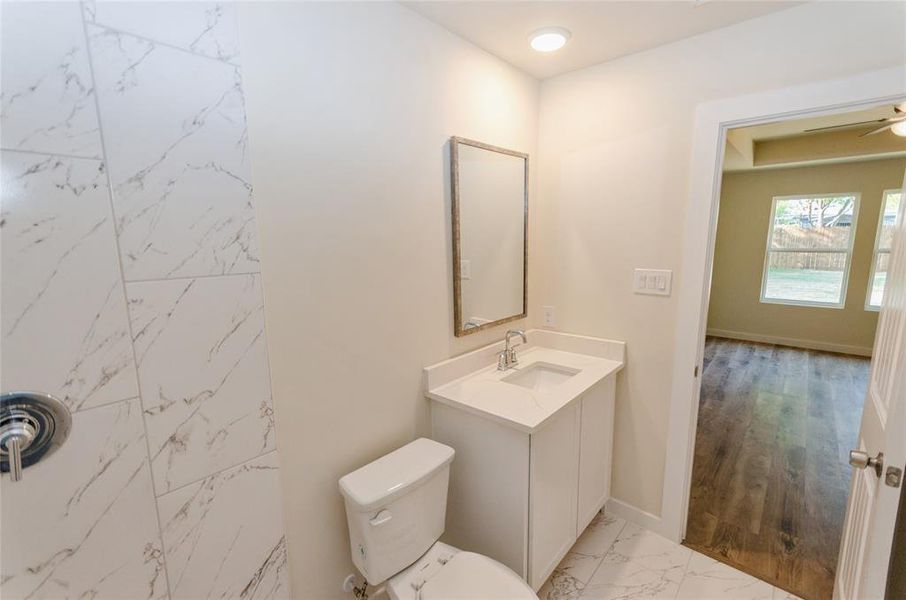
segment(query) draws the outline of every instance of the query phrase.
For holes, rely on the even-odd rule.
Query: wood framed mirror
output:
[[[453,253],[454,334],[459,337],[527,317],[527,256],[529,159],[528,154],[460,137],[451,137],[452,230]]]

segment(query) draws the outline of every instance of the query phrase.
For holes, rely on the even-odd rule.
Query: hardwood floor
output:
[[[851,472],[846,460],[856,441],[868,379],[869,358],[708,337],[706,343],[686,545],[809,600],[831,599]]]

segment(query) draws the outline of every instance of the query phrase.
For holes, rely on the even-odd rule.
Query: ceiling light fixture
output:
[[[902,137],[906,137],[906,120],[902,120],[897,122],[891,126],[891,131],[896,135]]]
[[[557,50],[563,47],[571,36],[570,31],[562,27],[546,27],[532,32],[529,37],[531,46],[534,50],[545,53]]]

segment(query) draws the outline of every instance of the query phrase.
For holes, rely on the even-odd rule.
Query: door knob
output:
[[[883,468],[883,453],[879,452],[876,457],[872,457],[866,452],[851,449],[849,457],[849,464],[854,467],[863,469],[868,468],[872,468],[880,478]]]

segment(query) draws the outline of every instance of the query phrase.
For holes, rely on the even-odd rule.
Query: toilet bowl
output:
[[[394,600],[537,600],[536,594],[517,574],[503,564],[483,555],[462,550],[438,541],[444,530],[450,464],[455,456],[452,448],[425,438],[420,438],[341,478],[339,483],[345,502],[352,560],[371,586],[385,583],[388,594]]]
[[[481,554],[463,551],[441,542],[436,542],[426,553],[410,566],[388,580],[386,585],[388,594],[392,600],[483,600],[487,599],[504,600],[538,599],[532,589],[508,567]]]

